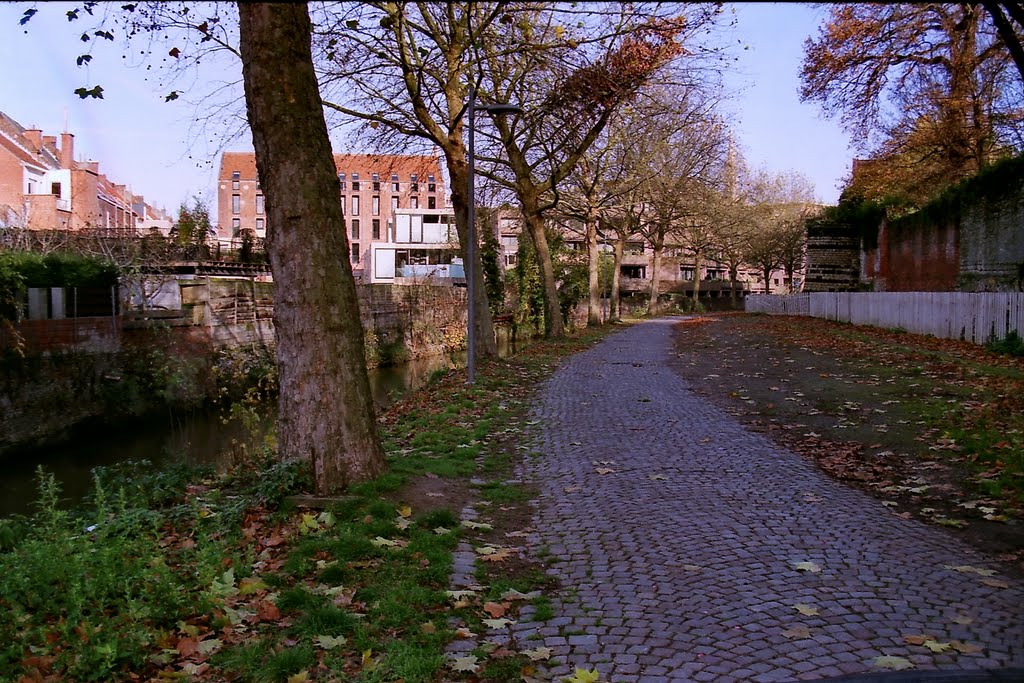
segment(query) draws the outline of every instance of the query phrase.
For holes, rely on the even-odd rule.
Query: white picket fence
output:
[[[745,300],[745,311],[792,315],[802,315],[886,328],[900,328],[910,332],[951,339],[960,339],[979,344],[1004,337],[1013,330],[1024,337],[1024,293],[906,292],[815,292],[790,295],[748,295]]]

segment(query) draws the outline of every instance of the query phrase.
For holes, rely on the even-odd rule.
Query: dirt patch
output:
[[[385,496],[389,500],[409,506],[419,514],[447,509],[458,515],[468,502],[475,498],[477,492],[463,479],[452,479],[444,478],[432,473],[427,473],[411,480],[396,491]]]
[[[674,368],[702,395],[783,446],[814,459],[829,475],[871,493],[900,517],[914,517],[945,528],[973,546],[1009,564],[1014,573],[1024,574],[1024,507],[1021,495],[1019,420],[1024,405],[1016,405],[1024,389],[1024,363],[969,344],[807,318],[778,316],[722,315],[693,319],[677,324]]]

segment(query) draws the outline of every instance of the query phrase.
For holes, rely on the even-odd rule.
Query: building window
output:
[[[710,281],[719,280],[723,279],[723,271],[718,269],[707,269],[705,279]]]
[[[414,196],[410,198],[410,208],[414,209],[418,209],[419,208],[418,203],[418,197]]]
[[[351,215],[355,216],[359,215],[359,196],[354,194],[351,198]]]
[[[373,216],[380,216],[380,196],[373,196],[372,199],[371,212]]]
[[[260,218],[256,218],[256,230],[259,232],[264,230],[265,228],[265,223],[264,219]]]
[[[380,177],[378,173],[372,173],[372,189],[375,193],[380,191]]]
[[[356,173],[352,173],[352,191],[359,191],[360,189],[359,175]]]
[[[240,214],[240,195],[234,194],[232,197],[232,214]]]
[[[235,217],[232,221],[233,236],[237,236],[240,230],[240,219]]]
[[[392,210],[395,210],[399,208],[399,197],[395,196],[392,196],[391,199]]]
[[[517,254],[506,254],[505,257],[505,265],[511,267],[516,265]]]
[[[639,265],[621,265],[621,273],[622,277],[632,279],[646,279],[646,267]]]
[[[427,208],[430,209],[436,209],[436,198],[433,196],[429,196],[427,199]]]
[[[687,281],[693,281],[695,274],[695,268],[687,266],[680,266],[680,279]]]
[[[372,239],[376,240],[380,239],[380,219],[372,219],[371,230],[371,235]]]
[[[51,194],[59,197],[61,194],[61,183],[57,182],[51,184]]]
[[[255,200],[255,206],[256,214],[261,215],[265,213],[265,199],[263,194],[257,194]]]
[[[351,249],[351,254],[350,258],[352,263],[360,263],[360,251],[358,243],[352,243],[350,247]]]
[[[238,190],[240,186],[240,171],[232,171],[232,190]]]
[[[396,174],[392,174],[391,178],[392,182],[392,192],[399,192],[400,190],[399,176]]]
[[[417,175],[413,174],[411,177],[410,192],[418,192],[418,182]]]
[[[340,184],[340,190],[345,192],[346,188],[346,173],[338,173],[338,177]]]
[[[358,218],[351,221],[351,239],[355,240],[360,238],[360,227]]]
[[[432,175],[428,175],[428,181],[427,192],[436,192],[436,186],[435,177]]]

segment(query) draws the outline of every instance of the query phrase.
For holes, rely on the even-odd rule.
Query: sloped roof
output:
[[[43,170],[60,169],[60,163],[58,158],[48,145],[44,145],[42,150],[37,150],[24,134],[26,129],[3,112],[0,112],[0,145],[21,161]]]
[[[404,181],[412,174],[417,174],[424,182],[427,175],[434,175],[440,183],[440,163],[436,157],[425,155],[350,154],[334,154],[336,170],[347,174],[358,173],[361,180],[370,181],[372,173],[379,173],[382,181],[389,181],[391,174],[397,173]],[[241,179],[250,181],[258,179],[254,152],[222,152],[219,179],[225,181],[231,180],[232,173],[238,170]]]

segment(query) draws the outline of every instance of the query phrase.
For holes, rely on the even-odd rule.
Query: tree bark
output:
[[[701,278],[701,270],[703,262],[703,256],[701,250],[694,253],[694,261],[695,265],[694,272],[694,280],[693,301],[696,306],[699,302],[699,298]]]
[[[586,243],[588,259],[588,286],[589,290],[588,309],[588,326],[596,326],[601,324],[601,294],[599,282],[599,256],[597,234],[597,217],[590,216],[586,223]]]
[[[477,256],[473,264],[469,264],[467,256],[469,240],[469,218],[468,163],[467,151],[462,145],[444,150],[449,173],[452,207],[455,212],[460,254],[468,276],[468,268],[473,267],[475,282],[479,284],[475,288],[475,295],[476,347],[477,357],[497,358],[497,344],[484,279],[481,254],[479,246],[479,231],[477,231],[478,244],[475,252]]]
[[[268,217],[268,251],[276,287],[274,312],[280,389],[278,434],[281,459],[305,459],[311,463],[317,493],[328,494],[382,473],[385,465],[377,430],[365,362],[363,335],[340,202],[340,190],[311,54],[311,27],[306,4],[238,3],[240,42],[246,105]]]
[[[660,269],[661,255],[663,248],[663,243],[652,243],[653,254],[652,259],[651,289],[649,305],[649,311],[650,315],[656,315],[659,309],[659,304],[658,297],[660,285]]]
[[[613,268],[611,289],[610,316],[610,320],[617,321],[621,320],[621,265],[626,242],[626,236],[619,235],[614,245],[613,258]]]
[[[541,214],[535,197],[520,191],[520,199],[523,205],[523,212],[527,230],[534,247],[543,290],[545,309],[545,338],[562,338],[565,333],[558,292],[549,245],[546,236],[544,220]]]

